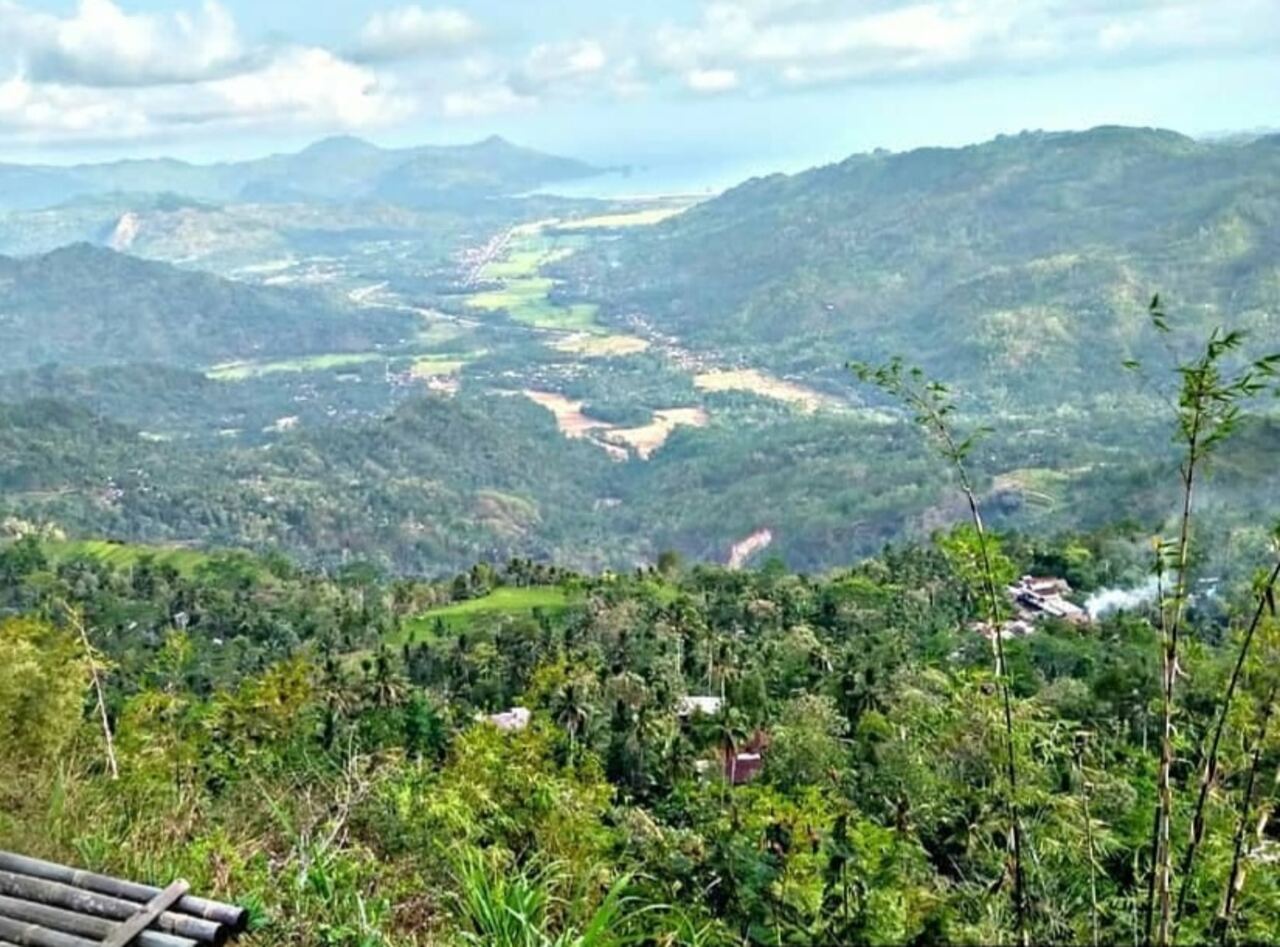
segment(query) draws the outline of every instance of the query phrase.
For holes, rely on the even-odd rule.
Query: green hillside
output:
[[[1119,367],[1123,358],[1151,344],[1144,306],[1160,290],[1180,319],[1203,328],[1220,322],[1246,327],[1273,339],[1280,336],[1280,139],[1265,138],[1245,144],[1206,144],[1169,132],[1128,128],[1099,128],[1083,133],[1025,133],[966,148],[866,154],[801,174],[755,179],[657,226],[633,231],[560,264],[581,297],[604,302],[601,319],[627,324],[638,318],[702,351],[787,370],[829,370],[847,357],[876,360],[902,353],[944,379],[961,382],[983,398],[984,406],[1018,409],[1131,389]]]
[[[156,362],[192,366],[267,356],[359,352],[398,344],[416,331],[417,321],[411,313],[376,310],[355,311],[314,292],[253,286],[131,257],[79,243],[38,257],[0,260],[0,370],[23,369],[49,362],[71,365],[99,365],[117,362]]]

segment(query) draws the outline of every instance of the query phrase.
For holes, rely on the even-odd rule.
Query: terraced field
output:
[[[118,568],[132,567],[145,557],[151,557],[157,565],[171,566],[180,573],[189,575],[211,558],[208,552],[182,547],[149,546],[98,540],[49,540],[42,545],[46,554],[54,563],[84,557],[99,559]]]
[[[531,615],[536,611],[561,612],[571,605],[574,598],[566,589],[556,586],[538,586],[534,587],[499,587],[486,596],[436,608],[405,624],[402,634],[404,641],[412,643],[427,637],[440,625],[452,632],[464,631],[479,622]]]

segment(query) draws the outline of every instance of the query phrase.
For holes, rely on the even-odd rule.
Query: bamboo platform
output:
[[[177,881],[162,889],[35,859],[0,850],[0,947],[202,947],[208,945],[219,947],[238,937],[247,928],[248,914],[243,908],[194,896],[185,881]]]

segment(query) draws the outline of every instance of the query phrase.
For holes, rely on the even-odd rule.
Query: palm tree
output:
[[[577,738],[585,728],[589,718],[590,710],[588,703],[584,700],[581,688],[575,682],[568,682],[557,692],[554,703],[554,712],[557,723],[566,729],[570,742],[570,762],[576,757]]]

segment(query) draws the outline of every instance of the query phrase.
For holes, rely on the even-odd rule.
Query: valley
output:
[[[1194,291],[1224,280],[1200,266],[1190,284],[1144,264],[1145,238],[1101,228],[1129,269],[1116,286],[1101,253],[1051,256],[1052,246],[990,245],[986,257],[919,287],[953,312],[937,322],[922,308],[855,314],[858,280],[881,286],[917,278],[883,238],[867,242],[841,211],[884,175],[922,173],[933,191],[966,201],[970,164],[1002,166],[1031,152],[1084,154],[1075,171],[1085,188],[1117,153],[1139,169],[1158,161],[1172,178],[1238,156],[1233,186],[1248,188],[1273,160],[1263,145],[1199,147],[1139,132],[999,142],[962,152],[861,158],[787,179],[750,182],[717,198],[601,201],[545,195],[387,204],[248,203],[206,196],[81,196],[59,211],[9,210],[11,224],[40,223],[34,233],[64,234],[97,218],[97,238],[154,262],[90,246],[12,261],[9,311],[44,311],[93,294],[61,276],[73,268],[127,292],[101,295],[94,319],[132,328],[75,350],[35,321],[12,336],[0,399],[57,396],[135,428],[90,440],[81,470],[33,469],[23,459],[60,437],[58,426],[20,448],[3,479],[9,514],[136,541],[196,540],[193,504],[198,493],[225,498],[216,541],[230,545],[280,543],[317,564],[357,555],[428,574],[457,568],[476,556],[550,555],[573,567],[634,567],[670,547],[689,557],[745,565],[775,554],[795,568],[821,568],[942,526],[961,512],[938,500],[944,481],[908,438],[902,417],[844,370],[846,359],[894,350],[927,362],[943,332],[965,423],[995,429],[977,467],[999,523],[1039,529],[1103,521],[1106,496],[1129,495],[1137,512],[1159,504],[1123,471],[1134,462],[1159,470],[1165,449],[1143,433],[1158,424],[1158,401],[1121,376],[1121,362],[1146,340],[1136,322],[1138,285],[1167,285],[1186,313],[1196,312]],[[1063,297],[1053,311],[1111,325],[1090,386],[1071,383],[1085,363],[1061,319],[1028,304],[1046,291]],[[417,428],[428,415],[439,436],[433,461],[398,448],[397,424]],[[787,258],[775,258],[762,212],[788,235],[795,206],[811,221]],[[480,425],[496,453],[454,467],[440,462]],[[831,269],[808,241],[854,241],[849,273]],[[172,299],[197,303],[214,334],[168,319]],[[1220,493],[1265,492],[1270,481],[1261,468]],[[533,481],[515,471],[530,462],[517,446],[535,442],[544,461]],[[999,386],[974,381],[971,364],[1004,365]],[[1241,263],[1245,300],[1265,275]],[[944,243],[961,226],[941,219],[932,225]],[[326,492],[362,513],[336,516]],[[744,225],[734,211],[747,198],[758,208]],[[1088,202],[1064,226],[1087,227]],[[884,227],[906,211],[884,204]],[[167,477],[165,496],[143,485]],[[468,523],[443,542],[445,523]],[[1260,324],[1247,303],[1241,324]],[[488,490],[512,498],[493,507]],[[1170,232],[1190,225],[1171,215]]]

